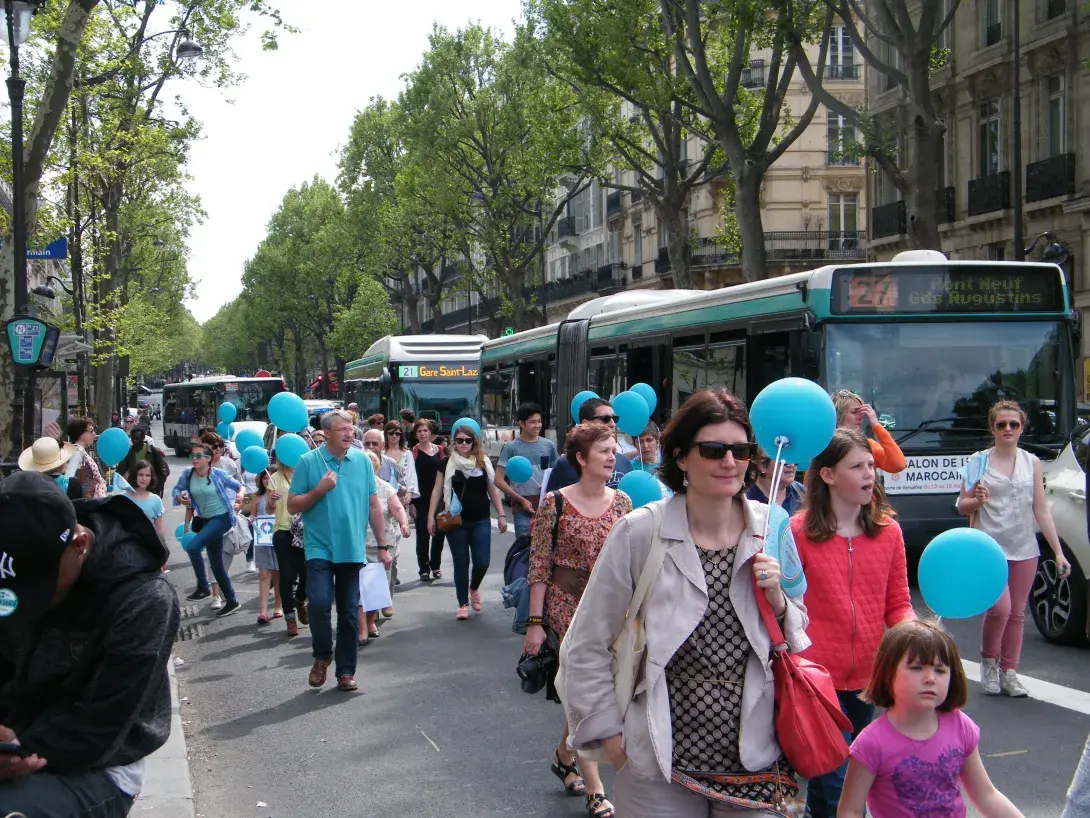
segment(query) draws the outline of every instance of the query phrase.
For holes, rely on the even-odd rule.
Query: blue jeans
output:
[[[811,818],[835,818],[842,792],[848,761],[845,761],[843,765],[833,772],[808,782],[806,806]],[[841,709],[851,722],[853,728],[851,733],[845,732],[844,737],[850,744],[863,728],[873,720],[874,706],[859,699],[860,691],[837,691],[837,695]]]
[[[531,527],[532,515],[521,511],[513,510],[514,533],[516,538],[530,534]]]
[[[1078,818],[1082,816],[1090,815],[1090,737],[1089,735],[1079,764],[1073,777],[1067,796],[1067,804],[1062,818]]]
[[[229,516],[227,513],[206,520],[200,531],[196,535],[187,550],[196,577],[198,590],[207,591],[209,586],[201,551],[207,551],[208,559],[215,581],[220,587],[221,592],[227,601],[235,601],[235,593],[223,561],[223,537],[232,528]]]
[[[335,675],[339,677],[345,674],[355,675],[357,662],[358,611],[360,603],[359,574],[363,563],[333,563],[327,560],[307,559],[307,591],[313,658],[327,661],[335,660]],[[335,601],[337,610],[336,652],[333,643],[332,612]]]
[[[455,586],[459,607],[469,604],[469,590],[478,590],[489,566],[491,543],[490,545],[491,520],[487,518],[479,521],[466,522],[454,531],[448,532],[447,537],[452,557]],[[472,558],[472,576],[470,576],[470,562]]]
[[[30,818],[69,818],[73,816],[93,816],[97,818],[121,818],[128,815],[133,804],[133,797],[120,791],[102,770],[98,770],[60,775],[44,771],[7,781],[0,781],[0,815],[6,815],[10,812],[18,812]]]

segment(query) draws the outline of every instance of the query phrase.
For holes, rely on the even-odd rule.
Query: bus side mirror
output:
[[[802,336],[801,340],[802,346],[800,360],[802,370],[801,375],[807,379],[816,381],[820,378],[821,363],[822,338],[820,333],[812,330],[807,330]]]

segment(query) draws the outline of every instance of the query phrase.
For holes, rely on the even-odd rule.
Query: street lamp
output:
[[[31,19],[45,0],[4,0],[5,25],[0,25],[0,38],[9,46],[11,73],[7,81],[12,114],[12,195],[14,287],[13,313],[17,317],[29,316],[25,210],[24,199],[23,122],[23,104],[26,81],[20,77],[18,48],[29,36]],[[19,433],[13,427],[13,436],[18,442],[17,451],[30,443],[34,436],[34,406],[33,367],[18,366],[16,372],[15,394],[22,397],[22,424]]]
[[[1028,257],[1043,238],[1049,242],[1044,249],[1042,255],[1043,261],[1061,266],[1067,261],[1070,254],[1068,248],[1058,240],[1056,236],[1050,231],[1045,231],[1037,236],[1030,245],[1023,250],[1023,258]]]
[[[179,62],[190,62],[203,56],[203,48],[197,43],[190,39],[190,35],[188,30],[182,29],[180,32],[183,38],[175,50],[176,58]]]

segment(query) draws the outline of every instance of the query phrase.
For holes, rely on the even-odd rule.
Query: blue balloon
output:
[[[235,420],[237,416],[237,407],[231,402],[220,403],[218,411],[218,418],[220,421],[228,424]]]
[[[628,391],[636,393],[643,397],[648,406],[649,414],[653,414],[657,405],[657,395],[653,387],[646,383],[640,383],[633,384]]]
[[[636,437],[643,433],[648,424],[650,417],[650,410],[647,403],[641,395],[633,391],[626,391],[615,396],[611,402],[613,408],[619,419],[617,425],[624,433]]]
[[[578,393],[571,401],[571,412],[573,423],[579,423],[579,409],[583,403],[590,399],[599,397],[595,392],[587,390]]]
[[[181,540],[185,534],[185,528],[184,523],[177,525],[175,531],[175,535],[176,539]]]
[[[98,438],[96,446],[98,456],[107,467],[114,468],[127,456],[131,447],[131,441],[122,428],[111,427],[103,432]]]
[[[252,429],[245,429],[237,433],[235,440],[236,446],[241,452],[253,446],[262,447],[263,443],[261,435],[256,431]]]
[[[968,528],[954,528],[935,537],[924,550],[919,562],[918,579],[920,590],[927,605],[939,616],[954,619],[975,617],[985,612],[999,600],[1008,584],[1008,564],[1003,550],[991,536],[979,530]]]
[[[472,429],[479,440],[481,439],[481,428],[478,422],[472,418],[468,417],[464,417],[455,421],[452,427],[452,436],[459,427],[464,425]]]
[[[658,480],[648,472],[638,471],[632,471],[625,475],[618,484],[618,488],[626,494],[631,500],[634,508],[638,508],[648,504],[662,499],[662,486]]]
[[[781,586],[786,595],[793,598],[802,599],[807,589],[805,574],[790,525],[790,517],[782,507],[773,503],[768,506],[768,536],[765,543],[764,552],[779,562],[781,573]]]
[[[295,434],[287,434],[280,437],[275,444],[275,450],[278,462],[288,468],[294,468],[302,456],[308,452],[310,448],[306,440]]]
[[[517,456],[509,459],[506,465],[506,474],[509,483],[522,484],[532,479],[533,469],[532,465],[526,457],[521,456]]]
[[[241,461],[243,469],[248,472],[254,474],[258,474],[268,468],[269,464],[269,458],[268,453],[261,445],[256,446],[251,446],[243,450],[241,456]]]
[[[787,462],[798,465],[806,465],[829,445],[836,427],[836,411],[828,394],[812,380],[791,377],[775,381],[764,388],[754,400],[750,414],[757,442],[769,456],[775,458],[779,442],[784,442],[781,458]]]
[[[232,429],[232,424],[226,421],[220,421],[216,427],[216,431],[220,436],[226,440],[230,438]]]
[[[179,540],[183,550],[188,551],[192,550],[191,547],[192,541],[196,538],[197,534],[191,531],[184,534],[184,536]]]
[[[298,433],[307,428],[309,420],[309,414],[303,399],[291,392],[284,391],[277,394],[268,402],[268,415],[271,423],[280,429],[292,433]]]

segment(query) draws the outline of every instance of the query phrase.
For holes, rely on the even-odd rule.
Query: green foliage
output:
[[[333,330],[328,339],[329,348],[339,357],[350,360],[360,356],[370,345],[383,336],[396,333],[397,327],[397,314],[390,306],[385,289],[376,281],[363,278],[351,304],[338,310],[335,316]]]

